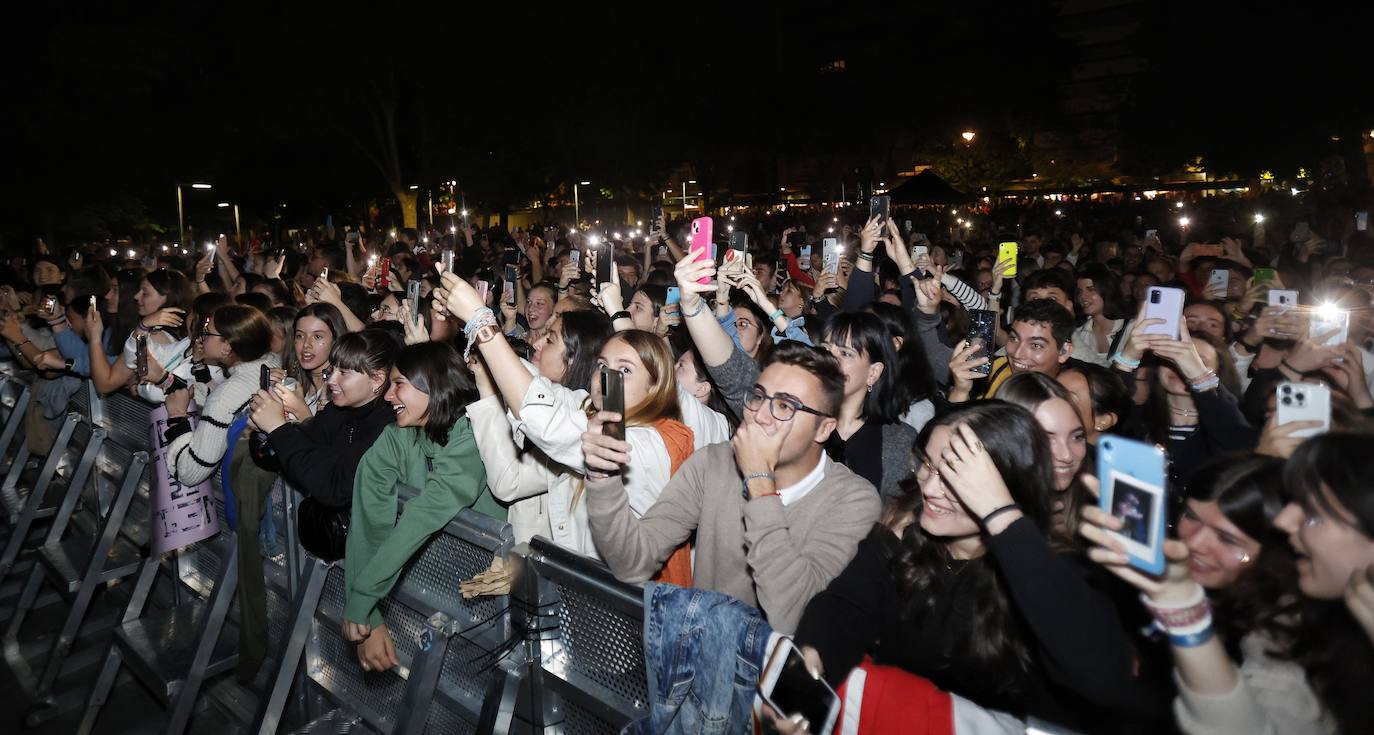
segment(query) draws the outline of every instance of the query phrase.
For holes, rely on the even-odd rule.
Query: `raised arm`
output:
[[[679,259],[674,271],[680,293],[680,311],[698,352],[707,366],[724,364],[735,349],[734,343],[717,321],[701,296],[716,289],[709,283],[699,283],[698,279],[710,279],[716,275],[716,269],[712,261],[696,261],[694,252]]]

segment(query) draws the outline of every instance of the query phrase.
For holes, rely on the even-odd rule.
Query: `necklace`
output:
[[[1199,413],[1195,410],[1173,407],[1169,407],[1170,412],[1176,415],[1187,418],[1194,418],[1199,416]]]

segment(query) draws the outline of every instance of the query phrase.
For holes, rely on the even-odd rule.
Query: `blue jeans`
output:
[[[674,585],[647,583],[644,589],[645,616],[644,645],[648,683],[652,699],[650,716],[625,728],[628,733],[749,733],[752,725],[752,706],[771,629],[757,609],[732,597],[707,590],[681,588]]]

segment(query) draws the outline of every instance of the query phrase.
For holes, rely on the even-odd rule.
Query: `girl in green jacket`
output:
[[[351,524],[346,543],[345,574],[347,589],[343,628],[344,638],[356,644],[363,671],[384,671],[398,664],[395,649],[378,608],[379,601],[389,593],[409,558],[463,509],[469,508],[504,521],[507,511],[491,496],[465,407],[478,396],[469,370],[452,346],[439,342],[426,342],[406,347],[398,356],[385,397],[396,413],[396,425],[388,426],[361,459],[354,484]],[[397,518],[397,483],[404,483],[420,490]]]

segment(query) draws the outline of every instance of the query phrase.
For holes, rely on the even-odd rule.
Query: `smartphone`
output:
[[[1356,227],[1356,231],[1368,231],[1368,219],[1369,215],[1368,211],[1361,211],[1356,213],[1355,217]]]
[[[838,238],[828,237],[822,239],[823,259],[823,272],[838,274],[841,254],[840,251]]]
[[[609,241],[604,241],[591,247],[595,263],[595,275],[597,284],[608,283],[612,280],[611,273],[615,264],[612,246]]]
[[[1275,280],[1277,276],[1275,269],[1271,268],[1261,268],[1254,269],[1253,282],[1257,284]]]
[[[506,304],[514,304],[516,301],[516,283],[518,279],[518,271],[516,266],[512,265],[507,265],[504,270],[503,287],[503,299]]]
[[[870,219],[876,216],[878,219],[878,224],[880,228],[880,232],[886,232],[887,224],[890,212],[890,198],[887,194],[870,197]]]
[[[452,272],[454,267],[455,253],[452,248],[442,250],[441,259],[443,266],[445,272]]]
[[[1305,221],[1301,221],[1296,224],[1291,234],[1291,240],[1296,243],[1304,242],[1312,236],[1309,223]]]
[[[57,303],[57,296],[48,296],[45,300],[43,309],[44,313],[52,313]]]
[[[1334,332],[1331,336],[1323,341],[1323,345],[1338,345],[1348,340],[1349,314],[1347,310],[1332,306],[1320,306],[1312,310],[1309,315],[1309,337]]]
[[[1278,306],[1287,308],[1291,308],[1298,305],[1298,294],[1297,290],[1271,289],[1268,292],[1268,304],[1271,306]]]
[[[725,265],[745,261],[748,249],[748,237],[747,233],[740,231],[733,231],[729,233],[729,247],[725,254]]]
[[[508,247],[503,250],[502,259],[502,264],[508,266],[516,264],[519,262],[521,255],[521,251],[516,248]]]
[[[602,411],[619,413],[622,417],[621,421],[603,423],[602,434],[623,441],[625,436],[624,413],[625,415],[623,375],[619,370],[603,365],[600,370],[602,397]]]
[[[420,282],[417,280],[411,280],[407,282],[407,298],[412,324],[417,325],[420,323]]]
[[[1143,327],[1141,334],[1159,334],[1178,339],[1180,335],[1179,327],[1185,299],[1185,293],[1179,288],[1154,286],[1148,289],[1144,314],[1144,319],[1162,319],[1165,323]]]
[[[665,301],[665,305],[675,305],[680,303],[680,291],[679,287],[674,286],[669,288],[668,286]]]
[[[484,306],[487,302],[490,286],[490,282],[483,280],[477,281],[476,290]]]
[[[758,687],[759,696],[777,713],[785,718],[799,713],[807,720],[809,733],[823,734],[832,732],[840,710],[840,697],[823,679],[813,676],[807,668],[805,660],[790,638],[779,637],[775,646],[766,658],[766,662]]]
[[[380,262],[377,280],[378,290],[387,290],[389,287],[389,281],[391,269],[391,261],[390,257],[383,257]]]
[[[1300,437],[1310,437],[1330,431],[1330,389],[1324,384],[1282,382],[1276,388],[1275,410],[1276,414],[1276,424],[1281,425],[1297,421],[1317,421],[1322,423],[1320,427],[1295,431],[1290,435]]]
[[[138,335],[136,340],[135,369],[137,375],[140,380],[144,379],[147,375],[148,370],[147,355],[147,339],[146,335]]]
[[[1224,294],[1229,287],[1229,270],[1222,268],[1214,268],[1211,272],[1207,285],[1207,289],[1210,290],[1217,288],[1221,289]]]
[[[1165,562],[1163,548],[1166,517],[1166,453],[1158,446],[1114,435],[1104,435],[1098,443],[1097,463],[1100,488],[1099,508],[1123,521],[1123,529],[1110,534],[1119,541],[1129,557],[1130,565],[1156,577],[1164,572]]]
[[[811,245],[803,245],[799,248],[798,261],[799,268],[804,271],[809,270],[811,257]]]
[[[1017,242],[1004,242],[999,244],[999,249],[996,264],[1000,265],[1004,263],[1009,263],[1009,267],[1004,272],[1005,276],[1017,276],[1018,248]]]
[[[700,261],[711,260],[713,255],[713,220],[709,217],[701,217],[691,221],[691,232],[690,249],[694,254],[694,261]],[[699,283],[705,284],[710,283],[710,279],[706,277],[698,278]]]
[[[321,270],[316,279],[317,281],[321,281],[328,282],[328,275],[329,271],[328,266],[323,266]]]
[[[1221,245],[1213,244],[1199,244],[1193,249],[1197,257],[1212,257],[1219,258],[1223,256],[1224,252]]]
[[[988,348],[994,344],[994,337],[997,315],[997,311],[985,310],[969,310],[969,329],[966,338],[977,350],[967,358],[971,360],[983,357],[988,357],[990,362],[973,369],[984,376],[990,374],[991,366],[991,354]]]
[[[1145,232],[1145,239],[1157,239],[1158,229],[1147,229]]]
[[[651,215],[649,237],[654,239],[662,235],[662,231],[659,228],[659,221],[663,214],[663,208],[659,205],[654,205],[651,210]]]
[[[904,220],[904,231],[909,234],[911,233],[913,225],[912,221],[909,219]]]
[[[265,391],[270,390],[271,384],[271,369],[268,365],[264,364],[260,366],[260,388]]]

